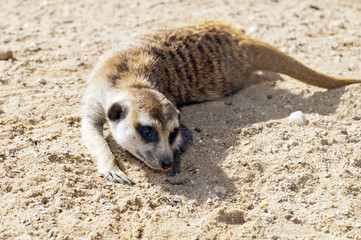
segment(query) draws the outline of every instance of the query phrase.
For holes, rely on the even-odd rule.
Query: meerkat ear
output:
[[[116,102],[117,103],[113,103],[111,107],[109,109],[107,113],[107,115],[110,121],[116,121],[124,119],[126,117],[127,113],[128,112],[126,107],[121,105],[120,103]]]

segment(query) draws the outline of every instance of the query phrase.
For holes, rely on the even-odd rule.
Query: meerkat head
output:
[[[119,145],[147,164],[150,167],[154,169],[161,169],[166,170],[172,168],[173,162],[173,154],[176,149],[180,147],[182,134],[180,132],[179,112],[176,108],[164,95],[157,91],[148,89],[132,89],[127,97],[122,100],[116,101],[111,103],[107,111],[107,116],[111,131],[114,138]]]

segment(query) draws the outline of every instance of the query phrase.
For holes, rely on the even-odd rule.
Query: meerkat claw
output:
[[[117,171],[112,171],[108,172],[107,177],[109,181],[122,184],[131,185],[135,185],[135,182],[133,181],[121,171],[119,170]]]

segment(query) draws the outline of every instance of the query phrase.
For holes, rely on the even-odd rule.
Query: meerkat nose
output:
[[[163,158],[161,161],[162,167],[165,171],[166,170],[172,168],[172,160],[169,158]]]

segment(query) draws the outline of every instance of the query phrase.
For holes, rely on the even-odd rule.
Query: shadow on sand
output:
[[[182,159],[179,167],[176,162],[176,170],[180,170],[179,174],[164,173],[150,169],[133,157],[128,157],[130,163],[140,166],[150,184],[159,186],[171,195],[182,195],[190,199],[194,199],[204,202],[211,197],[228,197],[228,193],[236,192],[234,180],[227,175],[221,166],[228,156],[228,148],[237,145],[237,134],[234,130],[243,128],[255,123],[264,122],[286,118],[291,112],[300,110],[305,113],[317,113],[321,115],[328,115],[335,112],[345,88],[326,91],[320,90],[320,92],[295,94],[285,89],[275,88],[275,81],[282,79],[277,73],[254,74],[244,88],[232,95],[213,101],[181,107],[181,120],[189,129],[185,130],[189,145],[184,154],[177,156],[176,160]]]

